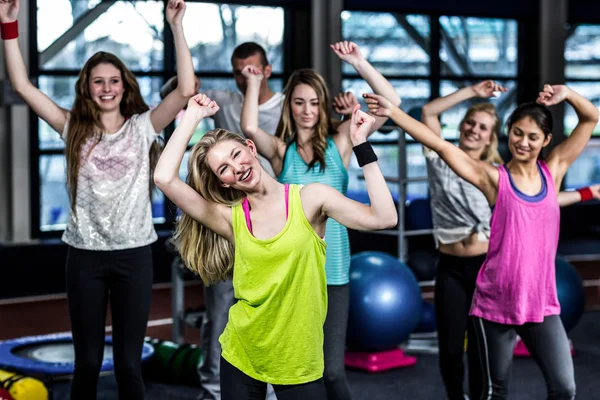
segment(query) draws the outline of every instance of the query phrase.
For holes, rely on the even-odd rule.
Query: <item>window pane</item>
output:
[[[489,102],[495,106],[502,122],[501,132],[505,132],[504,125],[510,114],[517,106],[517,85],[515,81],[498,81],[499,84],[508,88],[508,92],[502,93],[497,99],[472,99],[463,102],[441,114],[442,132],[444,138],[451,139],[456,139],[459,135],[459,126],[469,107],[477,103],[484,102]],[[441,96],[446,96],[462,88],[478,82],[462,81],[441,81],[440,90]]]
[[[191,50],[195,69],[201,71],[231,71],[231,55],[235,47],[243,42],[252,41],[258,43],[265,49],[269,63],[273,66],[273,72],[278,73],[283,71],[283,46],[284,12],[282,7],[273,7],[246,6],[226,4],[194,3],[188,2],[184,22],[187,41]]]
[[[427,101],[430,95],[430,85],[428,80],[391,80],[392,84],[402,97],[402,110],[420,109]],[[398,144],[387,144],[385,145],[375,145],[374,147],[379,159],[379,164],[385,177],[398,178]],[[422,177],[426,176],[425,160],[422,154],[422,147],[418,144],[406,144],[407,177]],[[349,168],[349,196],[361,201],[367,201],[365,181],[361,178],[362,172],[353,155]],[[342,82],[343,91],[352,91],[359,99],[363,110],[367,109],[363,101],[361,94],[365,92],[372,92],[365,81],[355,79],[351,80],[347,79]],[[426,197],[428,188],[426,182],[407,185],[407,198]],[[391,132],[387,133],[377,132],[370,137],[370,141],[375,142],[385,140],[398,140],[399,130],[395,129]],[[398,193],[398,185],[390,182],[389,187],[396,198]],[[394,128],[393,122],[388,126]]]
[[[430,59],[429,52],[430,28],[429,17],[418,15],[406,15],[386,13],[343,11],[341,15],[342,19],[342,35],[345,40],[353,41],[359,46],[362,53],[369,62],[383,74],[406,75],[429,75],[430,68],[429,63]],[[343,62],[343,73],[355,73],[353,67]]]
[[[600,68],[598,68],[598,60],[600,57],[600,25],[579,25],[567,39],[565,46],[566,78],[600,78]]]
[[[574,189],[595,184],[600,183],[600,139],[594,137],[588,144],[576,161],[570,167],[565,177],[565,187],[568,189]]]
[[[54,56],[44,51],[57,39],[71,28],[76,18],[88,10],[103,5],[98,5],[99,1],[81,0],[38,0],[38,9],[37,18],[38,30],[37,35],[40,67],[46,69],[68,69],[79,68],[84,65],[88,58],[98,51],[107,51],[115,54],[131,69],[145,71],[163,69],[163,1],[145,1],[141,2],[117,1],[105,11]]]
[[[61,107],[70,110],[75,97],[75,83],[78,77],[50,76],[39,76],[38,83],[39,89],[46,94]],[[138,77],[137,79],[140,90],[145,102],[150,107],[156,106],[160,101],[159,93],[162,82],[162,78],[156,77]],[[64,143],[57,132],[53,129],[44,121],[39,118],[39,129],[38,133],[39,141],[39,146],[41,150],[54,149],[60,149],[64,148]]]
[[[567,85],[575,91],[593,103],[600,111],[600,82],[568,82]],[[573,108],[566,102],[564,122],[565,135],[570,135],[572,131],[578,123],[578,118]],[[600,136],[600,125],[596,125],[593,135],[596,136]]]
[[[40,157],[39,162],[40,190],[40,230],[44,231],[61,230],[65,229],[70,210],[70,204],[66,186],[66,164],[64,156],[60,155],[45,155]]]
[[[440,21],[442,32],[440,54],[442,69],[442,73],[460,76],[467,75],[496,75],[513,77],[517,75],[517,22],[513,20],[474,18],[451,16],[441,16]]]

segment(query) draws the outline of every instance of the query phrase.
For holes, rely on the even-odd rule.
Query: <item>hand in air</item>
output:
[[[353,42],[345,41],[341,41],[330,45],[330,46],[337,56],[342,60],[352,65],[356,65],[360,61],[364,59],[364,58],[358,46]]]
[[[372,116],[360,110],[360,105],[357,104],[354,108],[351,121],[350,130],[351,139],[353,143],[360,143],[366,141],[369,135],[372,131],[372,128],[375,122],[375,118]]]
[[[168,0],[166,8],[166,16],[167,22],[171,25],[180,25],[182,21],[185,11],[186,5],[184,0]]]
[[[364,93],[363,96],[366,102],[369,109],[369,113],[378,116],[385,117],[389,117],[394,109],[398,108],[383,96],[370,93]]]
[[[7,23],[12,22],[17,20],[19,8],[19,0],[0,0],[0,23]]]
[[[333,108],[335,112],[343,116],[348,117],[351,115],[356,105],[359,104],[355,96],[350,92],[346,92],[344,93],[340,93],[334,97],[333,102]]]
[[[215,101],[210,99],[209,97],[202,93],[200,93],[190,98],[187,105],[186,114],[191,113],[191,115],[198,119],[201,119],[212,116],[219,111],[219,107]]]
[[[482,98],[488,98],[495,97],[498,93],[507,92],[508,88],[502,86],[492,80],[486,80],[476,84],[472,86],[473,91],[477,97]]]
[[[252,65],[246,65],[242,70],[241,72],[243,76],[248,80],[246,81],[252,81],[261,82],[264,77],[264,76],[260,69]]]
[[[569,90],[565,85],[553,85],[545,84],[536,101],[539,104],[546,106],[551,106],[559,103],[565,100],[567,97]]]

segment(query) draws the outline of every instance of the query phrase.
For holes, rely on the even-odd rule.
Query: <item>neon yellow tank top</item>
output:
[[[285,385],[307,383],[321,378],[324,370],[323,351],[323,329],[327,308],[327,294],[325,269],[326,245],[314,230],[304,214],[298,185],[290,185],[288,218],[282,231],[270,239],[262,240],[255,238],[248,229],[241,204],[232,208],[232,223],[235,240],[235,256],[233,282],[236,303],[230,308],[228,323],[219,340],[222,346],[222,355],[225,360],[252,378],[268,383]]]

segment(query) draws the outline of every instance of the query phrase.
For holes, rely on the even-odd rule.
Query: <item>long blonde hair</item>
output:
[[[92,69],[100,64],[107,63],[112,65],[121,72],[124,91],[120,106],[120,112],[125,119],[129,118],[135,114],[146,112],[149,108],[142,98],[137,80],[133,74],[123,63],[120,59],[113,54],[100,51],[91,56],[82,69],[75,85],[75,98],[70,115],[65,151],[67,166],[67,185],[71,202],[71,210],[75,210],[77,190],[77,181],[82,158],[81,150],[83,145],[90,139],[96,139],[92,148],[99,143],[105,130],[101,120],[101,110],[91,97],[89,83]],[[150,182],[149,189],[151,197],[154,186],[152,175],[161,152],[161,144],[155,140],[150,149]]]
[[[490,144],[486,146],[480,157],[481,160],[494,164],[502,164],[503,161],[498,151],[498,144],[501,125],[501,121],[494,106],[490,103],[480,103],[470,106],[459,125],[460,126],[476,112],[484,112],[488,114],[493,118],[494,122],[491,128],[491,140]]]
[[[209,285],[233,277],[234,247],[230,241],[217,234],[188,215],[183,213],[176,225],[174,237],[178,247],[179,253],[186,267],[201,277],[205,284]],[[211,148],[220,141],[231,140],[247,145],[244,139],[238,134],[222,129],[215,129],[206,133],[198,143],[194,145],[189,156],[187,184],[199,193],[202,197],[208,201],[229,206],[233,206],[237,204],[246,196],[244,192],[228,187],[223,187],[219,179],[210,168],[207,161],[207,155]]]
[[[288,144],[296,140],[296,135],[297,131],[295,122],[292,115],[292,95],[295,88],[300,84],[305,84],[311,87],[316,92],[319,103],[319,117],[318,122],[314,129],[314,133],[310,141],[314,156],[308,166],[308,170],[318,163],[322,172],[325,168],[325,153],[327,146],[327,137],[334,132],[334,124],[331,119],[331,115],[329,107],[330,101],[329,93],[325,82],[321,75],[311,69],[306,68],[297,70],[291,75],[284,89],[285,98],[282,107],[282,114],[275,135]]]

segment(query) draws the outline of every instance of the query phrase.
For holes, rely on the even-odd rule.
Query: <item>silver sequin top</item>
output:
[[[76,213],[71,212],[62,240],[75,248],[91,250],[115,250],[139,247],[149,244],[157,240],[157,235],[154,229],[149,191],[150,167],[149,148],[157,136],[150,121],[150,111],[129,118],[119,131],[113,134],[107,134],[90,150],[96,139],[90,140],[82,146],[81,161],[76,199]],[[68,122],[61,137],[66,140],[68,129]]]

